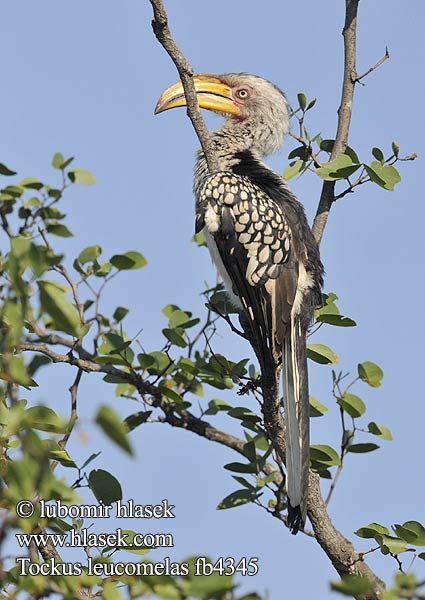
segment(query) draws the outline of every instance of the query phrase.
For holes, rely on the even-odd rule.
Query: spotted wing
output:
[[[222,263],[217,265],[225,280],[230,280],[233,292],[240,300],[250,328],[255,350],[262,365],[271,360],[275,363],[281,363],[281,348],[297,287],[297,264],[292,249],[292,233],[282,207],[246,177],[220,171],[207,177],[197,201],[197,231],[205,229],[215,245]],[[214,259],[214,248],[211,253]]]

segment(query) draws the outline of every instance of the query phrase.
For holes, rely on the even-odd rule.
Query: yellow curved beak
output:
[[[220,80],[218,76],[207,74],[197,74],[193,79],[199,107],[227,114],[236,115],[241,115],[239,107],[234,103],[231,88]],[[165,89],[157,103],[154,114],[157,114],[176,107],[187,106],[184,90],[181,81]]]

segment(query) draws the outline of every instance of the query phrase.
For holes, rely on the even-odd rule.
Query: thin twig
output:
[[[357,75],[355,79],[355,82],[359,82],[368,75],[372,72],[378,68],[388,59],[389,59],[390,55],[387,46],[386,49],[384,56],[373,66],[369,68],[366,72],[361,75]]]
[[[0,215],[2,226],[3,229],[10,238],[13,237],[13,232],[10,228],[7,218],[3,211],[3,204],[0,208]]]
[[[77,409],[77,399],[79,383],[80,383],[83,371],[80,367],[74,381],[70,387],[69,390],[71,397],[71,411],[69,420],[67,428],[64,436],[58,443],[61,448],[64,449],[73,429],[78,418]]]
[[[176,67],[182,82],[187,103],[187,113],[190,119],[201,144],[207,163],[209,172],[218,171],[218,164],[208,130],[204,122],[198,105],[196,93],[193,81],[194,71],[192,67],[183,54],[177,46],[169,30],[167,15],[162,0],[150,0],[153,9],[154,17],[152,23],[152,27],[156,37],[169,55]]]

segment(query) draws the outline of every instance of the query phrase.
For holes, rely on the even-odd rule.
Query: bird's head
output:
[[[200,74],[194,76],[193,80],[199,106],[218,113],[227,119],[225,130],[238,137],[249,137],[252,142],[251,146],[264,156],[275,151],[281,146],[283,139],[289,128],[289,113],[287,100],[282,92],[273,84],[267,80],[258,76],[241,73],[220,75]],[[159,99],[155,109],[155,115],[169,109],[187,105],[182,83],[178,82],[165,90]]]

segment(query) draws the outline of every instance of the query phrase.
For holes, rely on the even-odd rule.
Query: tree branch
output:
[[[72,350],[66,355],[55,353],[47,344],[29,343],[25,343],[18,346],[18,351],[28,351],[41,353],[48,357],[55,363],[65,363],[77,367],[85,372],[95,372],[113,375],[122,379],[135,386],[138,391],[144,394],[148,394],[156,398],[161,398],[161,393],[158,387],[144,380],[141,376],[134,372],[128,372],[117,368],[110,364],[99,364],[93,361],[94,357],[84,350],[84,355],[91,358],[78,358],[73,355]]]
[[[196,93],[193,81],[194,72],[192,67],[183,54],[177,46],[169,30],[167,15],[162,0],[150,0],[153,10],[154,18],[152,22],[152,27],[155,35],[159,42],[164,48],[169,55],[176,67],[182,82],[187,103],[187,113],[191,121],[202,147],[210,173],[218,170],[218,164],[208,130],[204,122],[198,105]]]
[[[330,159],[331,161],[339,154],[345,151],[347,144],[349,130],[351,119],[353,98],[357,75],[356,68],[356,38],[358,5],[360,0],[346,0],[346,11],[345,22],[343,31],[344,45],[344,71],[341,102],[338,111],[338,120],[336,136]],[[314,235],[317,242],[320,243],[334,199],[335,181],[324,181],[319,204],[314,221],[312,229]]]

